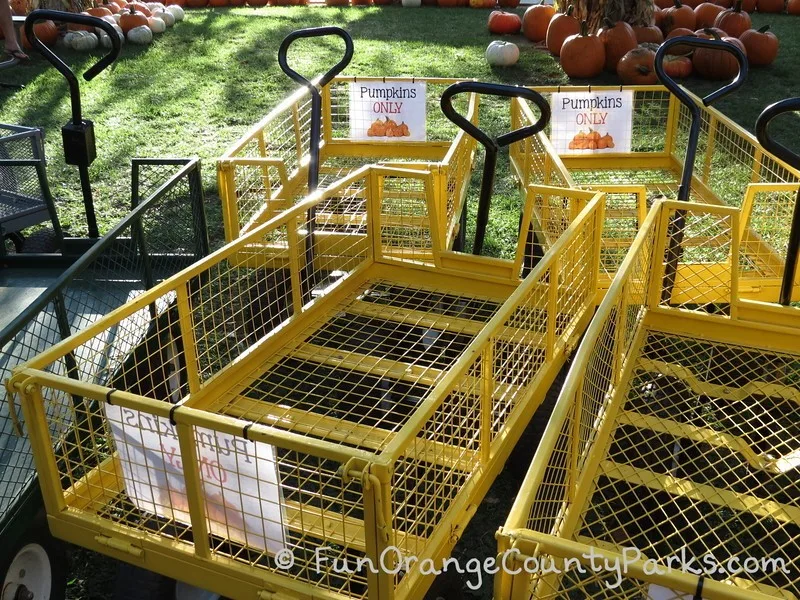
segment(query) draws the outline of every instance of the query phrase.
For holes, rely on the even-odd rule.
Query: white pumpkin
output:
[[[115,24],[113,27],[115,31],[120,39],[121,43],[124,43],[125,39],[125,36],[123,31],[121,27],[120,26]]]
[[[116,20],[114,19],[113,15],[105,15],[99,18],[111,24],[116,24]]]
[[[150,9],[151,13],[160,10],[164,10],[166,6],[162,3],[158,2],[150,2],[146,3],[146,4],[149,9]]]
[[[76,51],[88,51],[97,48],[99,42],[97,36],[92,33],[84,31],[78,31],[76,36],[72,36],[70,44],[72,49]]]
[[[121,18],[122,15],[119,13],[115,13],[117,14],[113,14],[112,17],[117,25],[119,25]]]
[[[156,10],[151,16],[156,17],[164,21],[167,27],[173,27],[175,23],[175,18],[170,11],[163,10]]]
[[[63,36],[59,36],[55,45],[59,48],[71,48],[71,40],[75,32],[68,32]]]
[[[161,19],[156,17],[148,17],[148,26],[153,33],[162,33],[166,30],[166,26],[165,22]]]
[[[516,64],[519,58],[519,48],[513,43],[502,41],[493,41],[488,46],[485,54],[487,62],[491,65],[496,66],[510,66]]]
[[[401,0],[401,3],[403,7],[420,7],[421,5],[421,0]]]
[[[143,45],[147,45],[151,43],[153,39],[153,33],[149,27],[143,25],[132,28],[128,31],[127,36],[128,41],[134,44]]]
[[[170,5],[165,8],[169,12],[175,17],[175,21],[177,22],[184,21],[185,13],[182,7],[178,5]]]

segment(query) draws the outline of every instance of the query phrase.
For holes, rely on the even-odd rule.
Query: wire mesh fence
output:
[[[800,489],[791,474],[797,468],[799,356],[794,342],[795,308],[778,308],[738,298],[738,211],[728,208],[661,201],[648,216],[587,333],[574,362],[542,442],[499,539],[500,551],[514,553],[514,566],[531,557],[555,567],[549,571],[506,573],[496,577],[497,598],[632,597],[681,599],[696,594],[700,574],[705,578],[704,598],[792,597],[800,590],[797,574],[800,539]],[[626,555],[628,572],[586,569],[585,558],[594,552],[611,560]],[[704,272],[681,271],[705,245],[712,256]],[[721,287],[727,300],[719,305],[706,302],[709,287]],[[678,278],[692,277],[680,296],[675,293]]]
[[[208,240],[204,225],[202,188],[198,160],[160,160],[134,159],[132,171],[134,210],[44,291],[0,333],[0,376],[4,380],[11,376],[13,370],[70,335],[91,325],[101,317],[138,296],[157,282],[173,274],[208,253]],[[0,444],[3,468],[0,478],[0,519],[6,520],[9,512],[36,476],[29,437],[30,430],[10,403],[4,388],[0,405]],[[60,366],[58,373],[71,378],[86,358],[82,353],[71,353]],[[66,430],[73,415],[59,415],[61,431]],[[22,436],[14,432],[15,421],[22,429]],[[104,356],[102,361],[113,361],[114,357]]]

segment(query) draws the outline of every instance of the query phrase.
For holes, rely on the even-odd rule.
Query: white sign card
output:
[[[204,428],[194,428],[206,515],[210,533],[273,554],[286,547],[280,499],[280,490],[274,449],[271,445],[254,442]],[[191,525],[183,465],[176,429],[168,419],[113,405],[104,405],[117,447],[127,495],[139,510]]]
[[[350,83],[350,101],[349,105],[350,129],[350,137],[355,140],[364,140],[393,143],[407,141],[426,141],[426,84],[414,82],[356,82]]]
[[[649,584],[647,600],[693,600],[693,595],[689,594],[685,594],[654,584]]]
[[[616,91],[577,92],[558,92],[552,94],[551,107],[551,141],[557,154],[624,153],[631,153],[631,141],[633,106],[633,91],[629,90]]]

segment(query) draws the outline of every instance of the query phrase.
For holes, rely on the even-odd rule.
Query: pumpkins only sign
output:
[[[426,141],[426,84],[405,82],[351,82],[350,87],[350,135],[352,139],[394,143],[406,141]]]
[[[551,133],[550,138],[555,150],[559,154],[612,153],[629,153],[631,149],[631,140],[633,105],[633,92],[629,90],[624,91],[572,92],[553,93],[551,103]]]
[[[280,490],[275,452],[271,445],[250,441],[212,430],[196,427],[194,447],[200,474],[204,508],[210,533],[273,554],[285,548],[285,542]],[[184,469],[184,460],[181,454],[176,428],[169,420],[123,407],[106,405],[105,409],[116,444],[126,492],[131,502],[141,511],[166,519],[172,519],[187,525],[191,525]]]

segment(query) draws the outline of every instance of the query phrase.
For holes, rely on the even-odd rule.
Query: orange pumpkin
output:
[[[208,0],[207,5],[211,7],[216,7],[216,8],[228,6],[228,0]]]
[[[128,4],[128,8],[135,7],[136,11],[143,13],[147,17],[151,17],[152,14],[149,8],[142,2],[131,2]]]
[[[708,2],[703,2],[694,9],[695,15],[695,27],[700,28],[711,27],[719,13],[726,9],[721,6]]]
[[[756,8],[758,12],[769,13],[780,13],[784,11],[784,0],[757,0]]]
[[[520,0],[499,0],[498,4],[499,4],[500,7],[505,8],[516,8],[520,5]]]
[[[673,6],[665,10],[665,14],[662,23],[662,28],[665,34],[677,28],[695,29],[695,14],[693,9],[689,6],[682,4],[681,0],[673,0],[674,4]]]
[[[706,28],[695,30],[694,34],[698,37],[706,39],[715,39],[725,37],[726,33],[720,29],[712,27],[708,27],[710,28]]]
[[[655,7],[660,9],[663,10],[667,9],[673,6],[673,1],[671,0],[655,0]]]
[[[122,32],[126,34],[132,29],[139,26],[148,26],[148,18],[143,13],[138,11],[135,6],[131,5],[126,10],[122,11],[119,23],[120,28],[124,31]]]
[[[654,68],[655,52],[647,48],[642,47],[638,47],[629,51],[622,57],[617,65],[617,73],[623,84],[630,85],[647,85],[659,83]]]
[[[29,0],[10,0],[9,3],[13,14],[21,16],[26,15],[30,12],[31,8]]]
[[[54,46],[59,36],[59,32],[54,22],[49,20],[36,23],[33,28],[35,36],[47,46]],[[20,42],[24,49],[29,50],[33,49],[32,45],[27,38],[24,27],[20,27]]]
[[[566,74],[573,78],[594,78],[602,72],[605,62],[605,46],[599,37],[588,34],[587,21],[582,21],[580,33],[566,37],[562,46],[560,55],[561,65]]]
[[[664,62],[664,70],[666,74],[673,78],[684,78],[689,76],[692,72],[692,59],[686,56],[666,56]]]
[[[724,9],[732,8],[734,3],[734,0],[711,0],[712,3],[716,5],[720,6]]]
[[[766,25],[757,30],[750,29],[746,31],[741,35],[740,40],[746,49],[749,65],[764,66],[771,64],[778,55],[779,42],[777,37],[772,33],[768,31],[770,25]]]
[[[800,15],[800,0],[788,0],[786,9],[788,14],[795,15]]]
[[[652,26],[633,26],[635,36],[638,43],[652,43],[661,44],[664,40],[664,36],[660,28],[654,25]]]
[[[92,16],[98,17],[109,16],[113,15],[112,11],[105,7],[99,6],[97,7],[89,8],[86,12]]]
[[[488,20],[488,29],[490,33],[500,35],[517,34],[521,28],[521,20],[518,14],[495,10],[490,13]]]
[[[74,23],[69,23],[67,27],[68,31],[82,31],[95,32],[95,27],[88,25],[82,25]],[[83,12],[79,13],[86,16],[90,16],[88,12]]]
[[[733,9],[728,9],[720,13],[715,20],[714,27],[721,29],[730,36],[737,38],[745,31],[751,28],[751,18],[747,12],[742,11],[742,0],[737,0]]]
[[[530,7],[525,11],[522,21],[522,31],[526,38],[534,42],[540,42],[546,39],[547,30],[550,22],[555,13],[553,6],[545,5],[543,0],[538,4]]]
[[[186,0],[166,0],[165,4],[168,6],[171,5],[177,5],[183,7],[186,5]]]
[[[677,37],[686,36],[696,36],[695,32],[685,28],[677,28],[668,33],[666,37],[667,40]],[[692,46],[679,45],[672,47],[667,53],[671,55],[684,55],[689,53],[693,50]]]
[[[619,21],[611,27],[603,28],[598,32],[598,36],[605,46],[605,69],[616,73],[617,64],[624,55],[631,50],[637,47],[638,43],[632,27],[627,22]]]
[[[693,59],[693,66],[695,71],[700,75],[709,79],[727,80],[733,78],[738,72],[739,67],[738,62],[732,54],[723,50],[704,48],[698,48],[694,50]],[[720,37],[715,34],[715,38],[737,46],[746,54],[746,50],[741,41],[736,38],[730,37]]]
[[[580,33],[580,23],[572,14],[574,6],[570,5],[566,13],[559,13],[553,16],[549,24],[546,36],[546,45],[549,51],[556,56],[560,55],[561,48],[567,37]]]
[[[748,13],[755,12],[758,2],[757,0],[742,0],[742,10]]]

